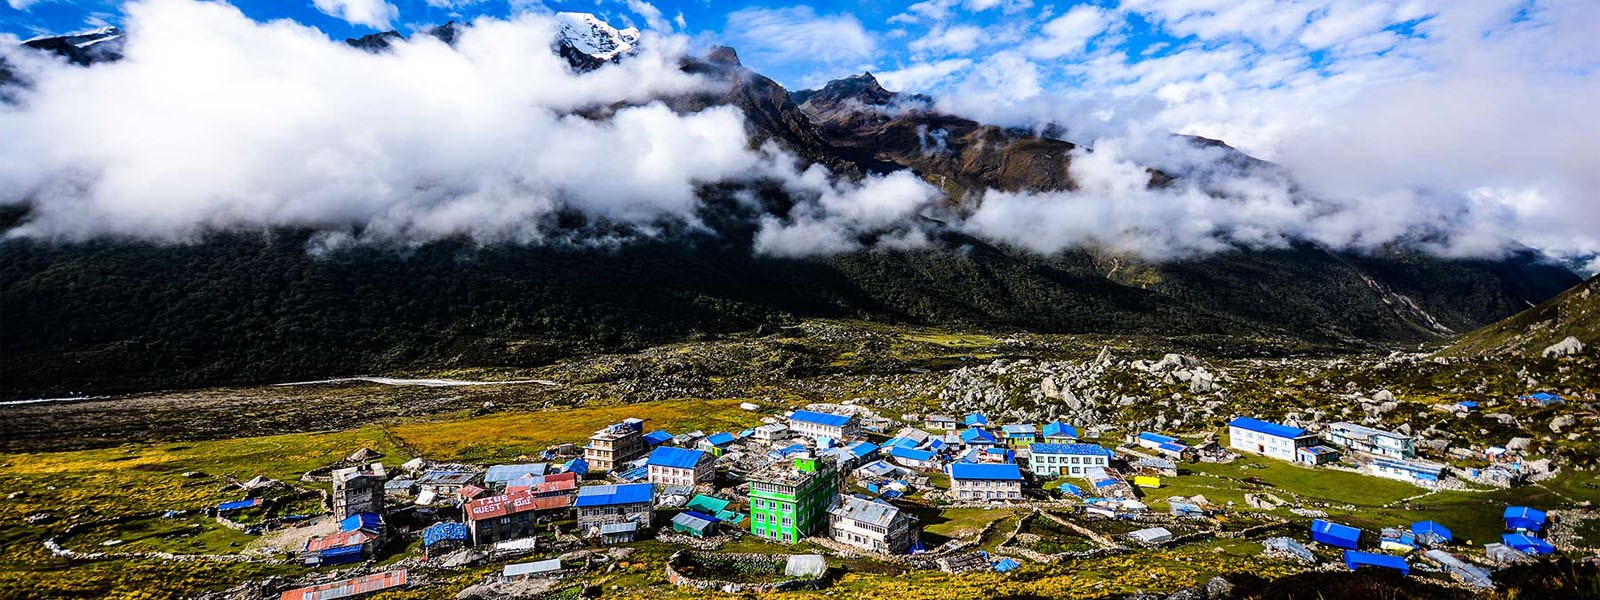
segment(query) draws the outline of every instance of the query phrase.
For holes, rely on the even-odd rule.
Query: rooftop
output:
[[[839,504],[828,511],[834,515],[852,520],[871,524],[887,528],[899,513],[899,509],[887,503],[875,501],[855,496],[841,496]]]
[[[624,504],[649,503],[653,500],[653,485],[646,483],[632,484],[588,486],[579,488],[577,499],[574,505],[579,507],[610,506]]]
[[[1227,423],[1231,427],[1235,427],[1275,437],[1286,438],[1298,438],[1306,435],[1306,430],[1247,417],[1238,417]]]
[[[706,455],[704,451],[662,446],[652,451],[647,460],[647,465],[654,466],[691,469],[698,465]]]
[[[853,417],[849,416],[818,412],[806,410],[796,410],[790,415],[790,419],[796,421],[814,423],[831,427],[842,427],[849,423]]]
[[[1008,480],[1021,481],[1022,477],[1018,466],[1012,463],[994,464],[956,463],[949,466],[949,474],[952,479],[983,480]]]
[[[784,485],[799,485],[816,476],[817,472],[804,471],[796,467],[796,463],[808,459],[798,458],[775,461],[749,474],[747,480]],[[817,471],[822,471],[832,468],[828,463],[828,457],[814,459],[817,467]]]
[[[1111,450],[1095,444],[1071,444],[1037,443],[1029,445],[1030,451],[1034,454],[1085,455],[1111,457],[1115,455]]]

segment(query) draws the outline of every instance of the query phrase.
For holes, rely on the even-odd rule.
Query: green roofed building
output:
[[[828,526],[828,510],[833,504],[839,492],[841,479],[835,461],[830,457],[816,458],[802,457],[789,462],[777,462],[749,476],[750,486],[749,490],[752,533],[760,537],[784,543],[794,543]]]

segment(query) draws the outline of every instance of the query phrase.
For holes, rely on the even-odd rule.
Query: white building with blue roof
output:
[[[1020,470],[1016,464],[991,464],[953,463],[946,469],[951,481],[951,493],[958,500],[978,501],[987,500],[1016,500],[1022,498],[1021,490],[1023,481]]]
[[[653,484],[664,485],[694,485],[698,483],[711,483],[715,477],[715,458],[704,451],[666,446],[659,446],[652,451],[646,462],[648,480]]]
[[[1082,476],[1092,467],[1107,467],[1114,456],[1113,451],[1098,445],[1081,443],[1066,444],[1037,443],[1030,445],[1030,468],[1036,475],[1052,477],[1069,476]]]
[[[618,523],[633,523],[642,528],[650,528],[653,511],[653,484],[647,483],[587,486],[580,487],[573,505],[577,510],[579,528],[589,536],[599,535],[599,528],[604,525]]]
[[[1299,449],[1317,445],[1320,441],[1318,437],[1307,432],[1303,429],[1246,417],[1238,417],[1228,423],[1231,449],[1238,450],[1290,462],[1298,461]]]
[[[859,437],[861,427],[854,416],[841,415],[805,410],[796,410],[790,414],[788,422],[790,430],[798,434],[818,438],[826,437],[838,440],[843,440]]]

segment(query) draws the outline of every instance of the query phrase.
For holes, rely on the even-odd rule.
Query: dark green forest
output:
[[[11,398],[269,382],[413,369],[536,365],[580,353],[627,350],[669,341],[764,329],[805,318],[853,318],[978,330],[1149,335],[1204,340],[1215,349],[1249,354],[1254,341],[1275,340],[1334,350],[1425,342],[1441,338],[1364,278],[1404,296],[1456,332],[1482,326],[1578,283],[1572,272],[1525,255],[1497,261],[1450,261],[1397,252],[1363,256],[1331,253],[1314,247],[1233,252],[1162,265],[1116,263],[1082,250],[1044,257],[946,234],[937,248],[912,251],[873,251],[801,261],[753,257],[745,239],[705,235],[626,243],[605,249],[556,245],[482,247],[465,241],[443,241],[412,248],[361,246],[325,253],[308,252],[309,230],[217,234],[187,245],[107,240],[72,244],[16,239],[0,242],[0,395]]]

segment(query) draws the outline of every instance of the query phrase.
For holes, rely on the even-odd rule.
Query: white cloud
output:
[[[24,11],[29,9],[33,5],[39,2],[41,0],[8,0],[8,5],[15,10]]]
[[[398,8],[384,0],[313,0],[313,4],[319,11],[354,25],[365,26],[380,30],[392,29],[391,22],[398,17]]]
[[[870,59],[876,45],[872,37],[855,17],[850,15],[819,15],[807,5],[778,9],[753,8],[736,11],[728,15],[724,38],[739,50],[740,55],[755,65],[790,64],[827,64]]]
[[[972,65],[972,60],[963,58],[957,58],[917,64],[901,69],[877,72],[875,76],[888,90],[909,92],[923,92],[932,90],[945,84]]]
[[[661,32],[673,32],[673,23],[665,18],[659,8],[644,0],[625,0],[630,10],[644,18],[649,28]],[[680,20],[683,14],[679,13]]]
[[[985,36],[983,29],[975,26],[964,25],[947,27],[938,27],[931,31],[925,36],[911,42],[908,46],[914,52],[954,53],[966,53],[976,49]]]
[[[1103,33],[1113,24],[1113,13],[1092,5],[1082,4],[1075,6],[1063,15],[1051,20],[1043,25],[1042,30],[1044,37],[1029,45],[1028,54],[1034,58],[1045,59],[1053,59],[1081,54],[1085,51],[1089,42]]]

